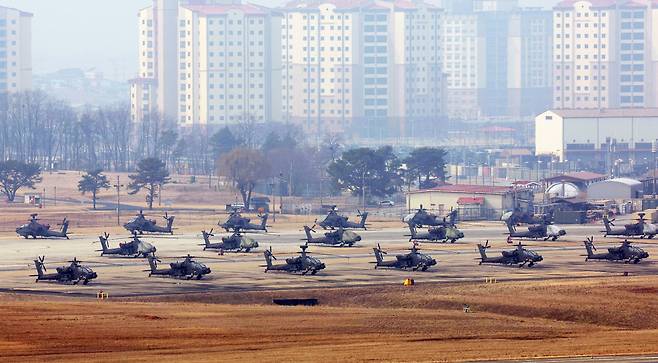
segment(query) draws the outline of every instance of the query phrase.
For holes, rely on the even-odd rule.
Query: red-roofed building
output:
[[[464,205],[484,205],[484,198],[482,197],[461,197],[457,200],[457,204],[461,206]]]
[[[584,171],[580,171],[578,172],[570,172],[548,178],[544,179],[545,183],[564,182],[568,182],[581,183],[585,185],[604,180],[608,177],[606,175],[592,172]]]
[[[259,15],[263,16],[268,14],[268,10],[260,6],[244,3],[246,4],[208,4],[186,5],[182,8],[188,9],[201,15],[207,16],[220,15],[225,15],[231,11],[238,12],[248,15]]]
[[[446,213],[452,208],[458,208],[461,220],[474,219],[497,219],[506,211],[522,208],[532,203],[534,197],[531,189],[518,187],[460,184],[451,184],[428,189],[407,192],[407,205],[410,210],[418,209],[421,205],[425,208],[441,215]]]

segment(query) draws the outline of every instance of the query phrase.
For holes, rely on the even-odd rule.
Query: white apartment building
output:
[[[184,125],[207,124],[227,124],[236,123],[248,118],[258,122],[277,120],[281,119],[280,17],[272,14],[269,10],[250,4],[211,4],[207,5],[185,5],[180,8],[179,19],[179,100],[179,122]]]
[[[480,51],[482,46],[478,37],[478,14],[450,14],[445,16],[444,21],[442,40],[443,60],[443,69],[446,79],[446,112],[449,118],[464,119],[470,119],[477,118],[481,113],[478,100],[478,89],[482,87],[480,73],[485,71],[481,65],[482,55]]]
[[[483,1],[475,3],[477,11],[448,14],[444,17],[442,41],[443,59],[443,70],[446,75],[446,111],[449,117],[463,119],[510,117],[521,117],[534,115],[550,106],[551,98],[551,12],[530,8],[514,8],[514,2]]]
[[[629,107],[656,107],[658,103],[657,87],[658,57],[658,5],[655,1],[643,0],[628,1],[602,0],[577,1],[569,0],[558,3],[553,10],[554,32],[554,48],[553,52],[554,72],[553,104],[554,108],[606,108]]]
[[[619,82],[619,94],[616,99],[618,107],[658,107],[658,1],[636,1],[622,3],[617,9],[620,32],[618,36],[619,46],[618,78]]]
[[[389,32],[393,38],[389,74],[391,80],[388,115],[390,120],[401,127],[400,131],[412,127],[410,124],[424,121],[428,124],[437,123],[441,118],[444,111],[445,83],[442,68],[442,53],[441,44],[443,13],[440,9],[421,1],[404,5],[397,1],[376,3],[382,7],[386,7],[389,12]],[[365,57],[366,75],[368,74],[368,59]],[[364,33],[366,44],[368,43],[368,34]],[[364,116],[368,116],[367,108]],[[366,78],[366,93],[368,85]],[[368,103],[366,98],[366,108]]]
[[[616,28],[614,5],[610,6],[610,0],[599,6],[597,1],[569,1],[560,2],[553,10],[554,38],[554,50],[553,55],[554,67],[553,104],[555,108],[610,108],[613,104],[613,86],[614,64],[617,44],[613,39],[618,32]]]
[[[360,14],[350,2],[329,0],[325,2],[298,1],[291,3],[281,10],[283,16],[281,35],[281,59],[283,67],[282,76],[282,105],[283,119],[287,122],[294,122],[301,125],[307,130],[342,130],[350,125],[352,118],[363,116],[363,110],[359,107],[362,103],[362,95],[355,92],[355,80],[361,78],[363,71],[360,58],[362,50],[356,34],[361,23]]]
[[[393,0],[347,2],[340,0],[294,1],[282,8],[281,58],[283,65],[282,111],[284,120],[301,124],[306,130],[337,132],[350,128],[364,134],[373,130],[398,129],[403,133],[407,124],[419,119],[438,119],[441,113],[443,90],[440,49],[440,36],[441,10],[424,3]]]
[[[139,11],[139,75],[131,81],[132,120],[138,121],[154,115],[175,121],[181,125],[229,124],[248,118],[258,121],[280,120],[281,69],[280,62],[280,19],[267,9],[233,0],[154,0],[153,5]]]
[[[174,120],[177,116],[177,92],[178,80],[177,67],[178,35],[177,30],[178,20],[178,0],[153,0],[153,6],[142,9],[138,12],[138,29],[139,33],[138,42],[138,76],[131,81],[131,110],[133,121],[137,122],[155,113],[162,117]]]
[[[31,89],[32,85],[32,60],[31,39],[31,23],[33,14],[21,11],[16,9],[0,6],[0,93],[14,92],[18,92]]]

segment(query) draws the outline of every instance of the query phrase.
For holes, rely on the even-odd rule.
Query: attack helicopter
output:
[[[133,257],[146,257],[156,252],[156,247],[149,243],[139,239],[136,230],[133,234],[133,238],[131,242],[119,243],[119,247],[115,248],[109,248],[109,234],[105,233],[99,237],[100,242],[102,249],[97,252],[101,252],[101,256],[108,255],[113,255]]]
[[[223,223],[219,222],[218,226],[224,229],[228,232],[232,230],[235,231],[239,230],[248,231],[248,230],[255,231],[262,231],[267,232],[267,224],[268,214],[261,215],[259,214],[258,216],[261,220],[260,224],[250,223],[250,218],[242,217],[239,212],[234,210],[230,214],[228,219]]]
[[[168,216],[168,212],[162,217],[167,221],[166,226],[158,226],[156,221],[153,219],[147,219],[144,215],[141,209],[138,214],[132,219],[123,225],[125,229],[133,233],[137,232],[142,235],[144,232],[151,233],[166,233],[173,234],[173,225],[175,216]]]
[[[424,240],[433,242],[435,241],[448,242],[453,243],[460,239],[464,237],[464,233],[462,232],[454,226],[441,226],[429,227],[427,232],[423,232],[419,233],[414,225],[409,225],[410,233],[409,237],[410,237],[409,241]]]
[[[517,210],[505,212],[501,217],[501,221],[515,225],[524,224],[541,224],[546,221],[550,221],[553,217],[553,213],[543,214],[535,214],[531,212],[515,209]]]
[[[411,226],[419,227],[428,226],[454,226],[456,222],[458,215],[458,211],[452,209],[445,217],[441,218],[436,215],[429,212],[420,205],[420,208],[414,213],[406,215],[403,219],[403,222]]]
[[[532,267],[537,263],[543,261],[543,257],[535,252],[524,248],[520,242],[518,244],[516,249],[509,251],[501,251],[501,257],[487,257],[486,250],[490,247],[488,239],[483,247],[482,243],[477,245],[481,257],[478,265],[487,264],[519,265],[520,268],[527,264],[528,267]]]
[[[362,237],[352,231],[346,230],[341,227],[335,230],[324,233],[324,237],[313,237],[311,232],[315,232],[314,227],[304,226],[304,230],[307,238],[301,240],[307,241],[309,243],[322,244],[340,247],[349,246],[347,247],[352,247],[356,242],[361,241]]]
[[[506,224],[508,228],[510,238],[540,239],[542,239],[545,241],[549,240],[555,241],[561,236],[566,235],[566,231],[558,226],[545,221],[542,223],[528,226],[526,231],[517,231],[516,226],[508,221]]]
[[[646,237],[651,239],[658,233],[658,229],[655,224],[647,223],[645,219],[645,213],[638,213],[638,218],[636,223],[627,224],[622,228],[613,228],[615,219],[610,220],[607,214],[603,216],[603,221],[605,229],[604,233],[604,237],[613,236],[635,237],[636,236],[642,238]]]
[[[606,253],[595,253],[596,249],[593,243],[593,237],[589,237],[584,243],[587,253],[585,261],[594,261],[598,260],[613,261],[622,261],[626,263],[632,263],[637,264],[643,259],[648,258],[649,254],[641,248],[630,245],[632,244],[627,240],[622,242],[621,246],[608,248]]]
[[[335,204],[329,212],[325,218],[317,224],[324,229],[334,229],[338,228],[351,229],[367,229],[366,222],[368,216],[368,212],[362,212],[358,211],[357,217],[361,218],[359,222],[350,222],[348,217],[340,215],[338,213]]]
[[[70,265],[56,268],[56,272],[48,274],[44,273],[47,271],[44,261],[46,256],[39,256],[34,261],[37,273],[37,275],[30,275],[37,278],[35,282],[44,281],[52,281],[62,283],[71,283],[75,285],[81,282],[85,286],[92,280],[97,278],[97,273],[87,266],[80,265],[81,261],[79,261],[75,257],[70,263]]]
[[[227,252],[249,252],[253,249],[259,247],[259,243],[254,239],[241,234],[238,228],[230,237],[221,237],[222,241],[213,243],[209,238],[214,236],[212,228],[209,232],[203,230],[202,233],[204,241],[203,248],[204,251],[209,249],[214,250],[219,250],[220,254]]]
[[[425,271],[430,267],[437,264],[436,260],[429,255],[420,252],[417,243],[413,243],[409,253],[396,256],[395,260],[390,260],[388,261],[384,260],[384,256],[387,252],[382,250],[379,244],[373,249],[376,260],[375,265],[375,269],[380,268],[411,269],[414,271],[418,270]]]
[[[195,279],[199,280],[203,278],[204,275],[211,273],[211,269],[201,263],[194,261],[193,256],[187,255],[182,262],[178,262],[170,263],[170,268],[158,269],[157,265],[160,261],[153,253],[147,257],[150,268],[149,273],[149,277],[154,275],[159,276],[178,278]]]
[[[276,259],[272,252],[272,247],[264,251],[264,255],[266,263],[264,272],[273,271],[279,271],[291,273],[295,273],[299,272],[303,275],[309,274],[314,275],[327,266],[318,259],[310,256],[306,251],[308,247],[308,243],[300,246],[301,249],[300,256],[286,258],[285,263],[279,264],[273,264],[273,260],[277,260]]]
[[[54,231],[50,230],[50,224],[45,224],[39,223],[38,214],[34,212],[31,217],[27,224],[22,225],[16,229],[16,233],[21,236],[27,239],[30,236],[35,239],[38,237],[45,238],[64,238],[69,239],[67,234],[69,222],[65,217],[62,222],[60,231]]]

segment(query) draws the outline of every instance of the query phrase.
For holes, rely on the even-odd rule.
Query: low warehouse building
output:
[[[642,198],[643,194],[642,190],[643,186],[642,183],[636,180],[628,178],[615,178],[606,180],[594,183],[588,186],[588,190],[587,195],[588,199],[593,200],[611,199],[614,200],[624,200]]]
[[[407,194],[407,207],[411,210],[415,210],[421,207],[439,215],[445,215],[452,209],[459,209],[460,220],[499,219],[503,212],[519,208],[524,209],[532,205],[533,195],[532,190],[525,188],[498,186],[472,185],[458,184],[460,185],[446,185],[424,190],[412,191]]]
[[[638,160],[651,157],[651,143],[658,139],[658,108],[624,108],[620,109],[553,109],[540,114],[535,119],[535,154],[540,155],[557,157],[561,162],[578,160],[587,161],[594,165],[600,165],[607,164],[604,170],[610,170],[610,161],[618,159],[627,160],[631,158]]]

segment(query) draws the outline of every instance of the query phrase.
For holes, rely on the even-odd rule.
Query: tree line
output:
[[[150,157],[161,159],[170,167],[194,173],[207,173],[213,166],[207,131],[201,127],[178,128],[173,120],[162,117],[156,112],[148,114],[138,122],[132,122],[129,104],[120,104],[95,108],[77,109],[40,91],[28,91],[6,95],[0,103],[0,160],[16,160],[39,165],[42,169],[89,170],[98,168],[115,171],[133,171],[140,160]]]
[[[349,149],[339,135],[314,136],[305,135],[295,126],[269,123],[259,124],[246,114],[239,123],[228,127],[177,127],[176,123],[153,113],[138,122],[132,122],[129,106],[124,105],[78,110],[39,91],[9,94],[0,117],[0,192],[13,202],[17,190],[23,187],[32,188],[41,180],[41,171],[49,169],[88,170],[79,183],[80,192],[90,193],[95,204],[96,194],[110,186],[102,171],[131,171],[131,193],[147,190],[147,203],[150,208],[161,187],[169,181],[169,173],[224,176],[240,194],[247,209],[255,190],[269,194],[303,196],[347,192],[369,198],[383,198],[413,186],[430,187],[445,180],[446,151],[440,148],[417,148],[403,158],[389,145],[377,149],[358,147]]]

